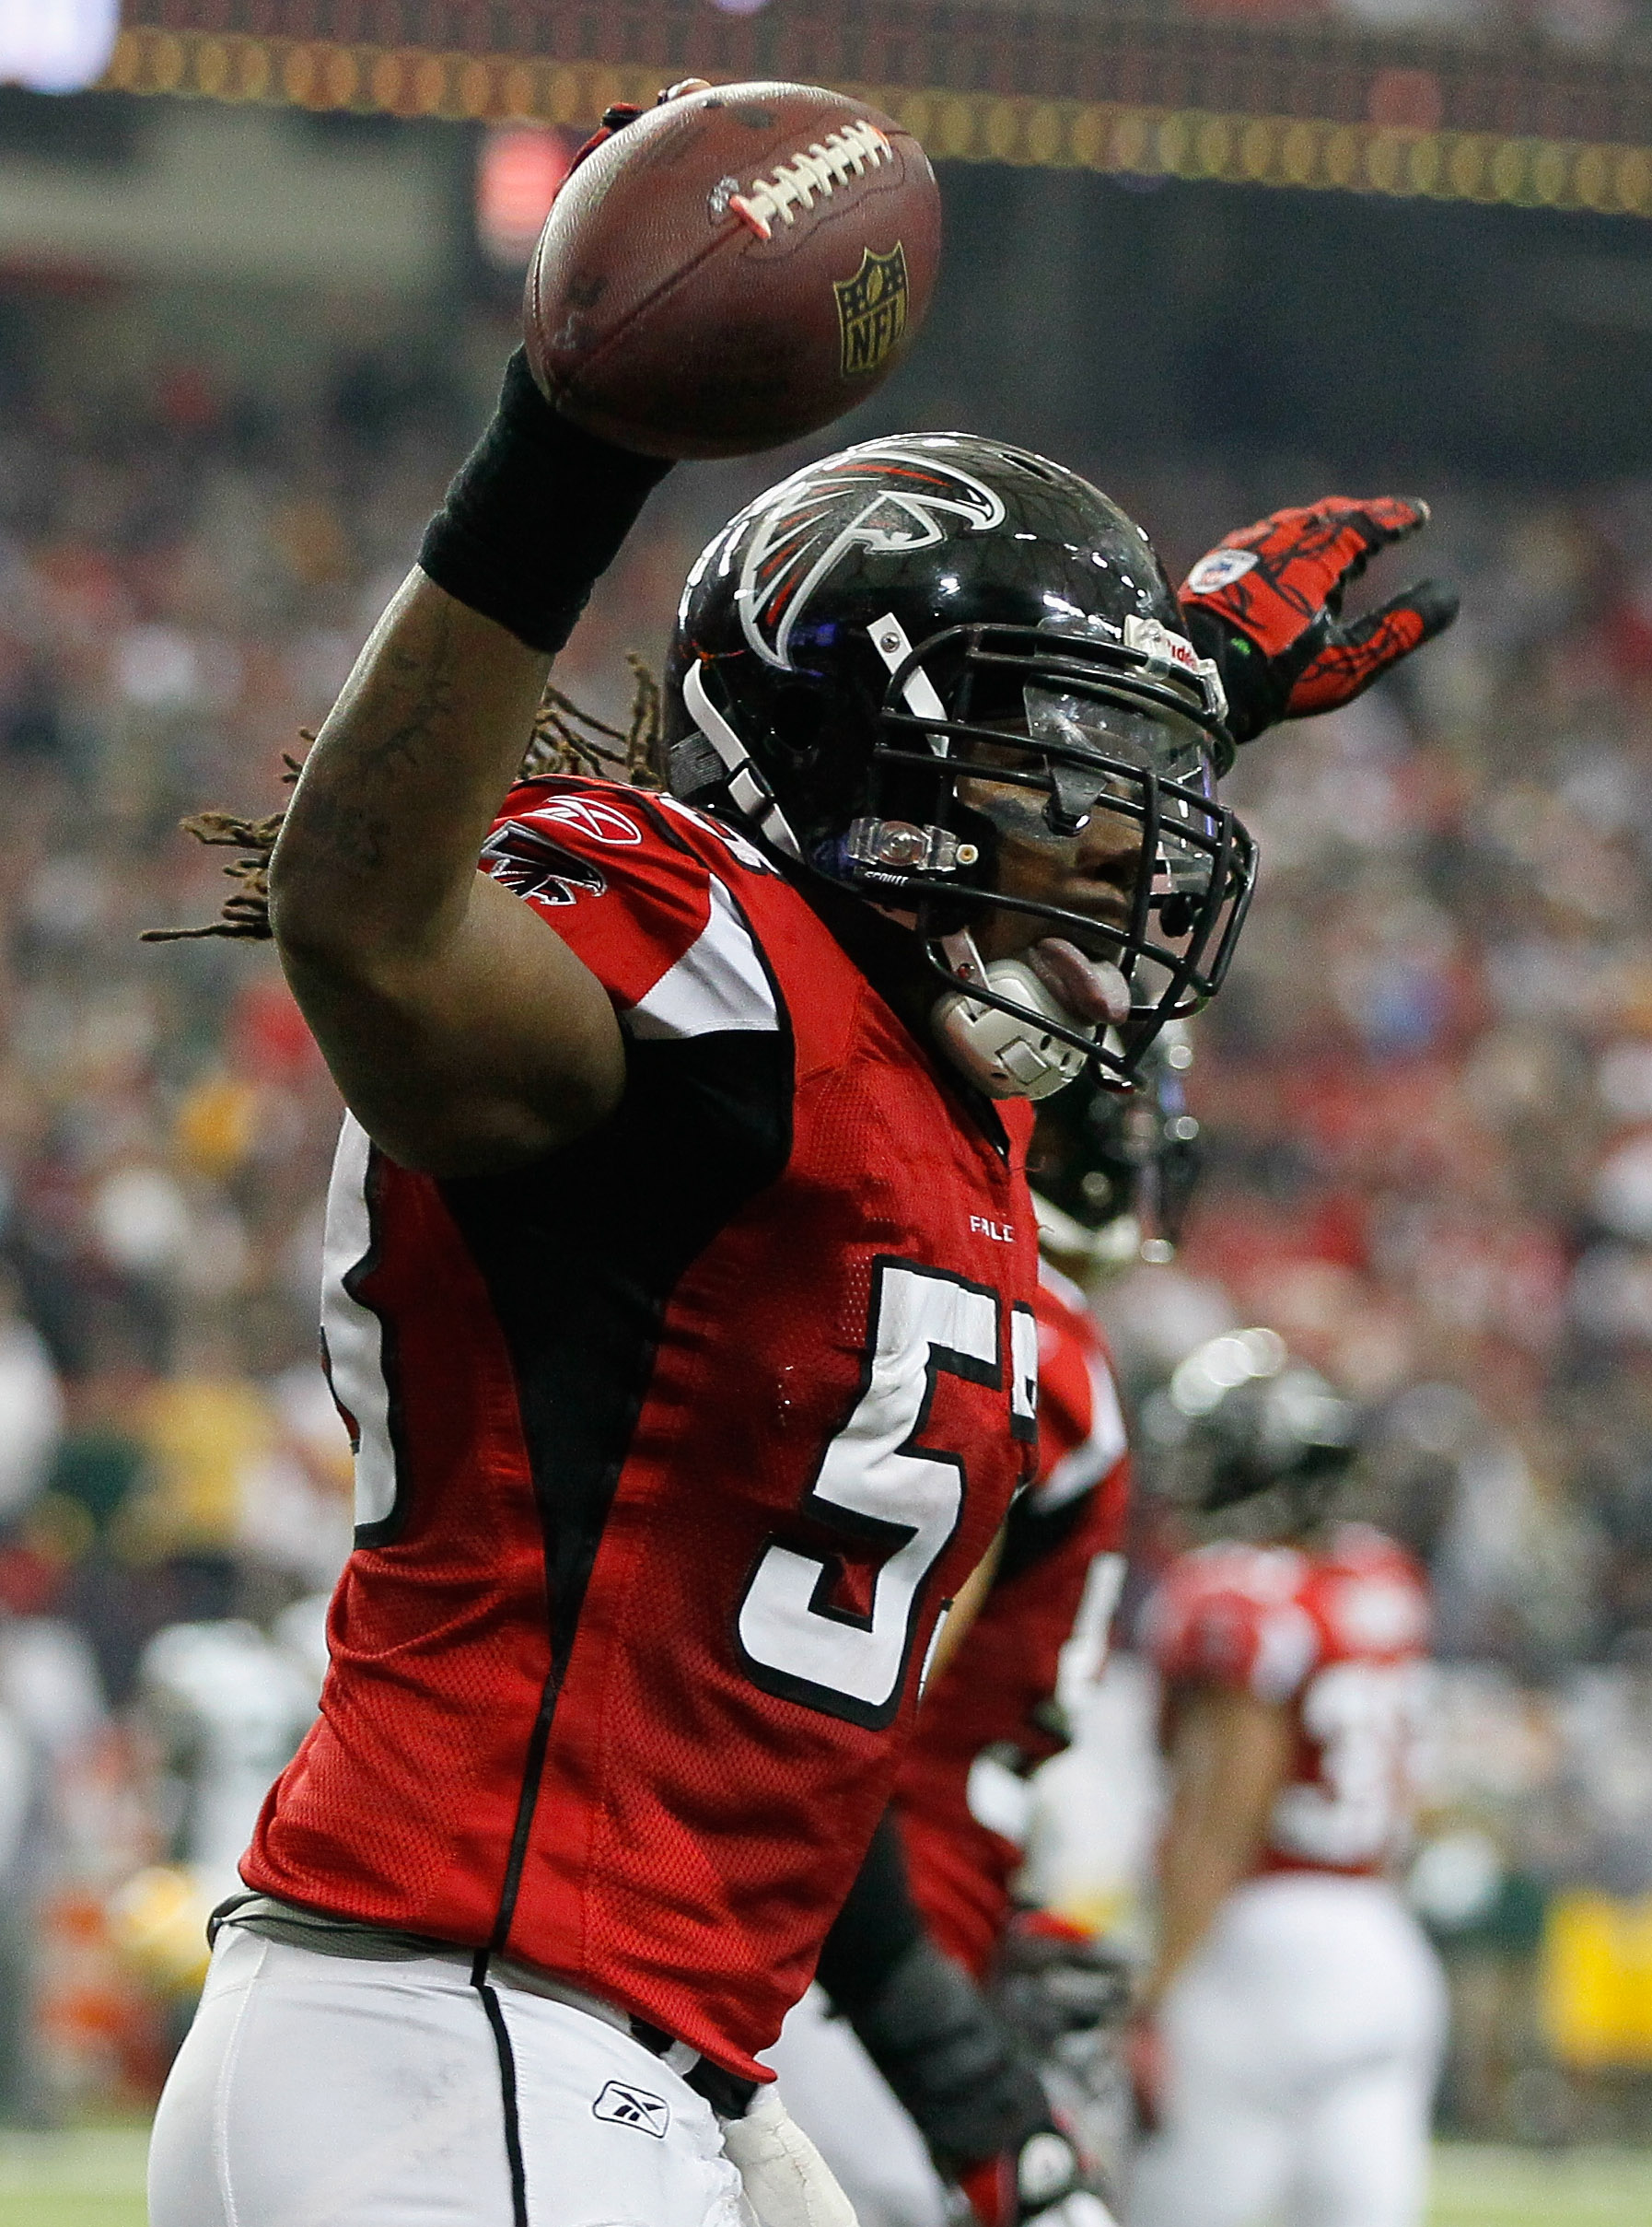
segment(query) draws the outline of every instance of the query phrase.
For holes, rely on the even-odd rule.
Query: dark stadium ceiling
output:
[[[1052,0],[774,0],[753,15],[721,12],[707,0],[125,0],[123,29],[104,87],[131,92],[471,121],[518,118],[584,126],[615,99],[651,99],[659,84],[691,72],[723,79],[778,77],[842,85],[898,115],[937,157],[1652,216],[1652,66],[1620,47],[1587,54],[1511,33],[1492,41],[1412,32],[1379,36],[1325,19],[1262,20]]]

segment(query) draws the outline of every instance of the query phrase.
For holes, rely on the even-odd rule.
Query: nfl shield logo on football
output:
[[[866,249],[858,273],[851,279],[834,282],[842,341],[842,372],[845,378],[868,375],[877,369],[905,331],[909,296],[909,281],[902,242],[898,241],[890,253],[881,257]]]

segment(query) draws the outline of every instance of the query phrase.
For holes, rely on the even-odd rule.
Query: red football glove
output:
[[[1344,593],[1379,550],[1421,529],[1430,516],[1425,502],[1388,497],[1361,501],[1332,496],[1309,507],[1286,509],[1227,536],[1194,565],[1180,593],[1194,647],[1217,664],[1228,699],[1227,727],[1237,743],[1246,742],[1279,720],[1329,711],[1354,699],[1392,665],[1450,624],[1460,605],[1455,590],[1428,579],[1414,584],[1377,610],[1345,625],[1340,616]]]
[[[1079,2162],[1071,2143],[1052,2123],[1031,2133],[1017,2151],[985,2160],[959,2174],[957,2184],[982,2227],[1114,2227],[1106,2205],[1085,2186]]]
[[[599,127],[578,149],[570,164],[568,175],[608,139],[645,112],[642,107],[630,103],[615,103],[604,111]],[[697,78],[687,78],[661,90],[657,97],[655,105],[658,106],[685,93],[704,87],[709,81]]]

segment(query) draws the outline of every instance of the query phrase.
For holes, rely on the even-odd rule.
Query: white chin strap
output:
[[[935,1008],[931,1024],[944,1052],[969,1080],[992,1098],[1041,1100],[1076,1079],[1085,1067],[1088,1054],[1040,1025],[1041,1016],[1069,1028],[1080,1025],[1022,960],[1009,959],[984,964],[968,930],[941,939],[940,947],[952,972],[966,981],[975,980],[1028,1010],[1011,1013],[973,999],[961,990],[947,990]]]
[[[683,682],[683,702],[697,729],[722,762],[728,775],[728,792],[733,804],[781,851],[794,859],[801,858],[800,845],[772,792],[732,725],[712,705],[698,662],[690,665]]]

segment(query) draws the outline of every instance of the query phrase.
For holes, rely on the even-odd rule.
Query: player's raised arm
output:
[[[584,1133],[615,1105],[625,1076],[621,1037],[607,995],[541,916],[474,871],[479,848],[520,759],[548,667],[665,466],[637,450],[677,456],[740,454],[798,437],[865,400],[913,344],[933,280],[939,229],[936,183],[920,147],[898,125],[824,88],[792,88],[785,100],[730,100],[695,78],[669,89],[652,111],[611,108],[553,209],[529,269],[523,354],[513,360],[494,423],[455,482],[422,547],[421,567],[390,607],[309,758],[271,866],[271,923],[294,989],[355,1114],[393,1160],[436,1174],[501,1170]],[[794,237],[798,212],[831,204],[832,228]]]
[[[386,611],[308,759],[271,865],[271,920],[289,980],[345,1097],[374,1139],[402,1163],[450,1174],[506,1166],[569,1140],[611,1110],[623,1083],[623,1053],[611,1006],[595,977],[527,904],[475,870],[478,851],[522,755],[550,663],[664,466],[577,430],[542,400],[518,354],[508,369],[497,414],[426,532],[420,563]]]

